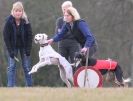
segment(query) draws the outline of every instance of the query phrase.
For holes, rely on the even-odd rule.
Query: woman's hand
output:
[[[89,48],[88,48],[85,47],[81,49],[81,53],[86,54],[87,50],[87,48],[89,52]]]
[[[53,42],[53,39],[49,39],[48,41],[47,39],[48,44],[50,44],[50,46]]]

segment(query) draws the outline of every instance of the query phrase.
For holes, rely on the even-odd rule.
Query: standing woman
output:
[[[77,10],[73,7],[69,7],[65,12],[64,14],[64,18],[66,22],[61,29],[62,30],[51,39],[47,41],[49,42],[47,43],[51,44],[52,42],[56,42],[61,40],[65,34],[69,31],[71,31],[71,33],[77,41],[81,46],[82,47],[81,52],[84,52],[82,53],[86,54],[88,48],[89,54],[90,57],[94,55],[96,51],[97,45],[96,46],[96,41],[94,36],[93,33],[92,34],[87,23],[82,19],[81,19],[79,14]]]
[[[21,57],[23,69],[24,70],[26,86],[32,86],[32,77],[28,73],[30,70],[30,55],[32,44],[32,33],[31,26],[29,22],[26,14],[24,10],[24,8],[22,2],[18,2],[20,1],[14,3],[11,11],[11,15],[7,18],[4,28],[3,32],[4,40],[8,53],[8,60],[7,77],[8,82],[7,85],[8,87],[12,87],[16,86],[16,60],[15,60],[18,54],[19,52]]]
[[[78,52],[80,49],[79,43],[76,41],[72,33],[70,32],[72,31],[68,31],[64,36],[60,42],[59,40],[58,49],[60,54],[67,59],[70,63],[74,63],[74,60],[75,52]],[[70,1],[65,1],[61,6],[63,14],[63,17],[59,17],[56,21],[56,29],[55,30],[57,35],[59,33],[64,23],[66,23],[64,17],[64,12],[65,12],[67,8],[72,7],[72,2]]]

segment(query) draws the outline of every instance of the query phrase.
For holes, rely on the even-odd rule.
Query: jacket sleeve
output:
[[[86,40],[84,47],[91,47],[95,41],[94,37],[89,28],[89,27],[85,21],[80,21],[78,26],[80,30],[83,34],[85,36]]]
[[[9,53],[11,54],[11,52],[13,52],[12,46],[11,43],[11,32],[14,32],[12,31],[13,29],[10,22],[8,21],[7,21],[4,26],[3,32],[3,36],[5,44]]]
[[[62,27],[60,32],[55,34],[55,36],[53,38],[54,42],[60,41],[63,37],[68,31],[67,24],[65,22]]]

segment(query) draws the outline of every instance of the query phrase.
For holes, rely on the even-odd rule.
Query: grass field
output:
[[[132,101],[133,99],[133,88],[104,88],[88,89],[82,88],[84,89],[78,88],[58,88],[40,87],[35,87],[33,88],[0,88],[0,101]]]

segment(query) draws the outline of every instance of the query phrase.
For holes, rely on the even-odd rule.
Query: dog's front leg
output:
[[[42,62],[38,62],[37,64],[33,66],[31,70],[28,74],[31,74],[37,72],[38,68],[37,69],[38,65]]]
[[[37,72],[37,71],[39,68],[44,66],[48,64],[47,61],[43,61],[45,62],[40,62],[33,66],[31,70],[28,74],[31,74]]]

